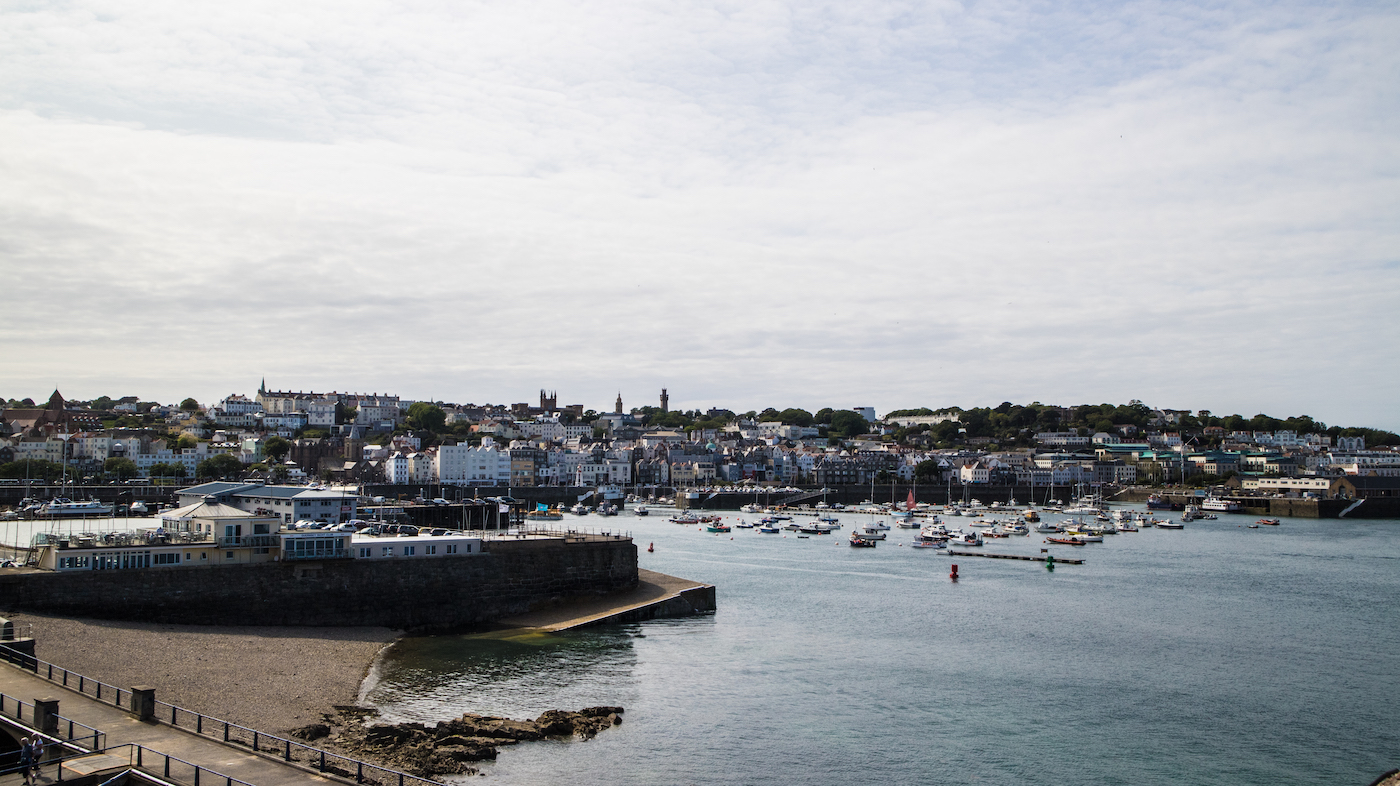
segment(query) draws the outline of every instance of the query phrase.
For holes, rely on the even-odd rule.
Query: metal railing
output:
[[[157,700],[153,721],[227,743],[240,745],[287,762],[311,767],[318,771],[355,779],[358,783],[377,783],[392,786],[445,786],[440,782],[413,775],[342,755],[286,738],[264,732]],[[131,691],[90,678],[6,646],[0,640],[0,659],[54,683],[118,708],[131,709]],[[70,736],[79,728],[93,732],[99,751],[107,737],[101,732],[62,718],[69,725]],[[233,778],[229,783],[243,783]],[[150,751],[160,757],[166,754]]]
[[[195,786],[255,786],[248,782],[135,743],[118,745],[104,751],[108,755],[117,755],[122,748],[127,749],[127,767],[165,780]],[[60,765],[57,780],[61,782],[63,773]]]
[[[98,751],[102,750],[106,739],[105,733],[74,720],[55,714],[53,718],[57,720],[55,739],[88,749]],[[40,724],[34,713],[34,704],[0,693],[0,715],[11,719],[37,730]]]
[[[272,755],[286,762],[307,765],[321,772],[355,779],[357,783],[376,783],[394,786],[444,786],[440,782],[384,767],[291,740],[156,700],[156,721],[232,744],[245,746],[256,752]]]

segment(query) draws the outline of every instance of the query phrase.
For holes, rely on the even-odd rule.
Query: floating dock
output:
[[[1029,555],[994,553],[955,551],[949,550],[945,552],[950,556],[991,558],[996,559],[1007,559],[1029,561],[1045,562],[1048,555]],[[1071,564],[1076,565],[1085,563],[1083,559],[1069,558],[1062,558],[1058,556],[1054,558],[1054,564]]]

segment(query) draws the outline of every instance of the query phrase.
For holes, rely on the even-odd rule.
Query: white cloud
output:
[[[0,269],[8,283],[0,337],[9,347],[6,395],[37,395],[54,382],[74,396],[130,391],[171,400],[246,390],[263,375],[283,386],[397,390],[406,396],[505,402],[543,385],[595,406],[618,389],[641,403],[667,385],[676,404],[897,406],[1143,400],[1222,411],[1311,413],[1325,420],[1400,426],[1389,399],[1398,334],[1396,84],[1400,19],[1390,8],[1162,4],[1050,9],[1028,4],[869,4],[820,9],[784,4],[437,5],[374,3],[313,6],[78,3],[6,13],[1,36],[0,129]]]

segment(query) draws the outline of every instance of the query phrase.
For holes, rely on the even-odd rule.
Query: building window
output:
[[[225,556],[226,560],[232,560],[234,557],[234,551],[226,551]]]
[[[458,553],[458,546],[455,544],[449,544],[445,546],[445,554],[454,554]]]
[[[360,547],[358,555],[361,558],[370,558],[372,551],[372,547]]]
[[[436,555],[437,551],[436,545],[426,545],[425,548],[425,555]]]
[[[381,552],[381,556],[390,557],[394,555],[394,547],[383,547]]]
[[[155,565],[172,565],[180,563],[180,553],[157,553],[153,555],[153,560]]]

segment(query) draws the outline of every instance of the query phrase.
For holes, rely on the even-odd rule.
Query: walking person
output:
[[[33,780],[37,782],[41,774],[41,768],[43,763],[44,743],[42,736],[34,735],[31,746],[31,755],[33,775]]]
[[[24,783],[28,786],[31,782],[32,758],[32,750],[30,741],[28,737],[23,737],[20,743],[19,760],[19,766],[23,773]]]

